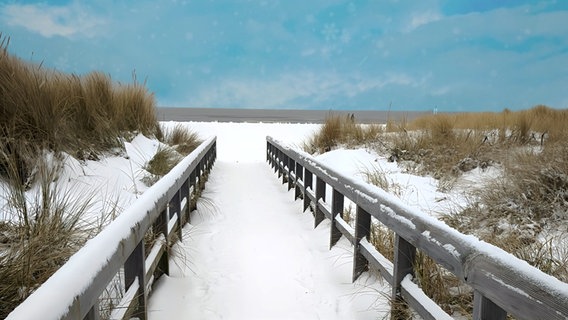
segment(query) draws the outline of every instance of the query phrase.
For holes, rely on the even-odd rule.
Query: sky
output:
[[[95,70],[107,73],[117,82],[131,82],[135,73],[138,82],[144,82],[155,95],[159,106],[181,107],[234,108],[384,110],[494,111],[525,109],[542,103],[554,108],[568,108],[568,1],[480,0],[368,0],[350,1],[328,0],[187,0],[94,0],[26,1],[0,1],[0,31],[10,38],[9,51],[23,59],[65,72],[84,74]]]

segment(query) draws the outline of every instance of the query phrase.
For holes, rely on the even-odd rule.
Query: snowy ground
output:
[[[192,224],[184,229],[186,241],[174,247],[175,257],[170,275],[160,279],[150,299],[150,320],[187,318],[200,319],[377,319],[387,316],[389,288],[373,276],[365,273],[356,283],[351,284],[352,248],[344,238],[332,250],[328,250],[329,226],[327,220],[314,230],[312,214],[301,212],[301,206],[278,180],[266,162],[266,135],[293,145],[299,145],[320,126],[312,124],[279,124],[190,122],[185,124],[203,138],[217,135],[218,158],[197,211],[193,213]],[[116,206],[120,209],[127,207],[148,188],[140,180],[145,176],[144,165],[157,150],[159,142],[139,136],[126,145],[126,153],[107,157],[99,161],[77,161],[70,157],[66,158],[58,182],[63,191],[93,194],[92,213],[96,216],[101,210]],[[383,157],[365,149],[347,150],[340,149],[318,156],[320,160],[348,175],[363,177],[363,171],[378,170],[387,174],[399,197],[407,203],[433,215],[465,203],[467,195],[458,188],[451,194],[439,192],[436,180],[406,173]],[[464,176],[462,190],[466,190],[485,175],[495,174],[479,171]],[[7,208],[7,196],[0,197],[0,208]],[[177,123],[164,121],[163,126],[172,127]],[[1,216],[0,220],[15,218],[10,216]]]
[[[293,200],[292,190],[288,193],[265,161],[266,135],[297,146],[318,127],[313,125],[283,124],[187,123],[191,128],[204,136],[218,135],[218,158],[204,194],[207,199],[194,214],[192,224],[184,229],[187,240],[173,248],[177,257],[171,275],[160,279],[150,301],[150,319],[157,320],[183,317],[199,319],[375,319],[387,316],[389,287],[371,275],[365,274],[355,283],[351,284],[352,248],[344,238],[332,250],[328,250],[329,224],[327,220],[314,230],[312,215],[301,211],[301,202]],[[465,199],[460,195],[449,195],[438,192],[436,180],[403,173],[396,165],[373,153],[362,149],[333,151],[317,157],[347,175],[363,176],[362,171],[377,170],[387,172],[392,183],[400,186],[399,196],[405,201],[435,214]]]
[[[302,213],[301,206],[278,180],[265,160],[266,134],[297,144],[317,127],[312,125],[279,124],[275,125],[190,123],[191,128],[202,134],[216,134],[218,138],[218,157],[204,195],[208,200],[201,204],[193,217],[192,224],[184,229],[188,239],[174,249],[178,257],[169,277],[163,277],[158,283],[150,301],[150,319],[173,319],[182,314],[187,318],[202,319],[375,319],[389,310],[385,297],[389,289],[372,275],[365,275],[355,283],[351,284],[352,250],[348,241],[342,240],[332,250],[328,250],[329,224],[324,222],[314,231],[312,214]]]

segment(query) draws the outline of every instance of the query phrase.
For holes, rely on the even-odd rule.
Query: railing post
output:
[[[303,206],[303,210],[306,211],[306,210],[310,205],[311,200],[308,194],[308,188],[312,189],[313,191],[313,175],[308,169],[304,168],[304,193]]]
[[[502,309],[492,301],[488,299],[481,293],[475,289],[474,294],[474,301],[473,316],[473,320],[505,320],[507,316],[507,312]]]
[[[186,201],[186,205],[181,215],[183,219],[182,218],[181,226],[183,226],[187,223],[189,222],[191,196],[189,190],[189,184],[187,179],[182,185],[179,192],[180,192],[180,208],[181,206],[181,200],[182,202],[185,197]]]
[[[146,285],[145,280],[145,263],[144,240],[141,240],[126,261],[124,267],[125,286],[126,290],[136,281],[138,281],[137,306],[132,316],[143,320],[147,320],[147,299],[145,289]]]
[[[282,161],[282,157],[283,153],[278,149],[276,151],[276,156],[278,172],[278,178],[281,178],[283,175],[284,168]]]
[[[282,184],[284,184],[288,181],[286,179],[288,178],[289,180],[289,173],[290,169],[289,167],[287,172],[286,169],[286,168],[288,164],[288,160],[289,160],[288,156],[281,152],[282,160]]]
[[[99,304],[98,299],[83,319],[84,320],[100,320]]]
[[[177,235],[179,239],[179,241],[182,241],[182,227],[180,202],[180,190],[176,191],[169,203],[169,217],[171,218],[175,214],[177,215],[178,221]]]
[[[392,294],[391,319],[398,319],[399,313],[404,306],[400,292],[401,288],[401,283],[405,276],[410,275],[414,276],[414,264],[416,256],[416,248],[403,238],[396,234],[395,237],[394,250],[393,273]]]
[[[157,279],[164,273],[169,275],[169,243],[168,224],[169,220],[168,213],[167,209],[163,210],[157,218],[153,225],[154,232],[163,234],[165,243],[164,244],[166,249],[160,258],[156,271],[154,275],[155,279]]]
[[[353,267],[352,281],[354,282],[362,273],[368,269],[368,262],[365,258],[360,251],[360,243],[361,239],[366,238],[368,239],[370,234],[371,220],[371,216],[369,213],[359,206],[357,206],[356,210],[355,233]]]
[[[198,194],[197,189],[197,184],[196,169],[195,169],[190,173],[189,180],[189,185],[190,185],[189,189],[190,193],[189,196],[189,200],[190,212],[191,212],[196,209],[196,203],[197,203],[196,199],[194,199],[196,194]]]
[[[270,162],[273,169],[275,173],[277,172],[278,168],[277,169],[276,154],[277,150],[275,146],[271,144],[270,153]]]
[[[338,242],[342,235],[341,231],[337,228],[336,224],[336,220],[335,220],[338,215],[343,219],[344,201],[344,196],[337,190],[333,189],[332,196],[331,217],[330,240],[330,249]]]
[[[315,213],[314,228],[316,228],[325,218],[325,216],[323,212],[319,207],[318,203],[320,199],[323,199],[325,203],[326,193],[326,183],[321,178],[317,177],[316,178],[316,198],[315,209],[316,207]]]
[[[295,182],[292,177],[292,173],[294,173],[294,177],[296,175],[295,171],[296,167],[295,160],[290,157],[288,157],[288,191],[292,189],[294,185]]]
[[[296,176],[295,181],[295,199],[298,199],[300,196],[302,191],[300,189],[298,182],[300,180],[304,181],[303,174],[303,168],[301,164],[297,162],[296,163],[296,168],[295,172]]]

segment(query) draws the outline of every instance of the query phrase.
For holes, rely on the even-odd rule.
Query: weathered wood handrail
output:
[[[330,248],[343,234],[354,246],[353,282],[370,267],[379,271],[392,287],[392,300],[404,299],[424,319],[452,319],[442,309],[431,300],[426,298],[424,293],[411,279],[414,273],[413,266],[417,249],[427,255],[473,289],[474,293],[473,319],[505,319],[508,313],[519,319],[568,319],[568,284],[544,273],[501,249],[481,241],[475,237],[462,234],[443,223],[403,203],[398,199],[379,188],[341,174],[321,163],[308,154],[289,147],[267,136],[267,160],[290,189],[295,188],[295,198],[303,196],[304,210],[313,205],[316,227],[325,217],[331,220]],[[389,261],[368,242],[372,216],[395,233],[394,261]],[[343,204],[345,196],[357,205],[354,231],[343,219]],[[332,189],[331,207],[326,202],[326,185]]]
[[[125,211],[75,254],[51,277],[11,313],[7,316],[7,320],[39,319],[99,319],[98,300],[101,294],[116,275],[124,268],[125,294],[118,308],[113,310],[112,319],[125,319],[136,317],[143,320],[147,319],[146,304],[150,286],[161,274],[169,272],[168,261],[169,248],[173,241],[182,240],[181,228],[188,222],[197,191],[202,188],[216,158],[216,137],[208,139],[148,190]],[[150,229],[159,236],[147,256],[145,252],[144,237]]]

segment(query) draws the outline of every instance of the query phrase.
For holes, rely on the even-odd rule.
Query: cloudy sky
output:
[[[0,1],[0,31],[11,38],[9,51],[28,61],[42,62],[45,67],[80,74],[99,69],[121,82],[130,82],[134,71],[139,81],[145,80],[161,106],[332,109],[369,109],[467,111],[523,109],[542,103],[556,108],[568,108],[568,1],[480,0],[366,0],[350,1],[328,0],[153,0],[27,1]]]

